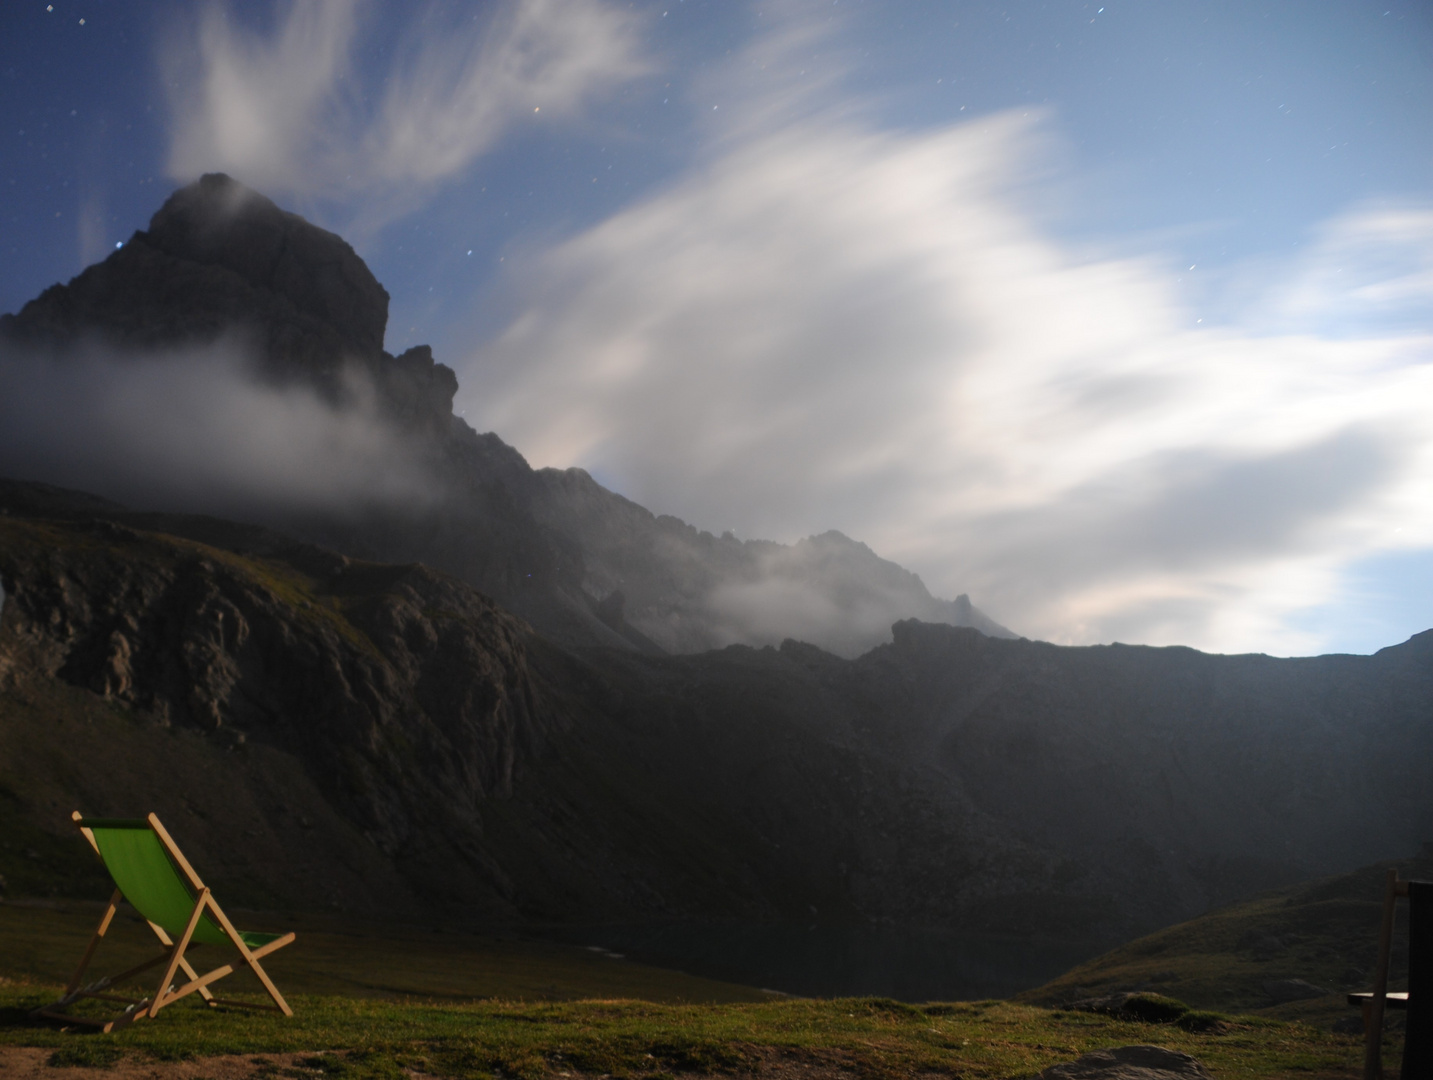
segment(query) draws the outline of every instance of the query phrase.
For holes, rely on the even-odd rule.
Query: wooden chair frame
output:
[[[145,920],[165,950],[157,956],[117,974],[81,986],[81,982],[124,897],[116,888],[71,980],[58,1000],[33,1011],[30,1015],[89,1025],[109,1032],[145,1017],[154,1017],[162,1008],[197,991],[210,1007],[227,1006],[274,1011],[292,1017],[293,1011],[258,961],[295,940],[292,931],[251,950],[153,812],[146,821],[196,897],[187,925],[177,939],[153,921]],[[185,954],[203,943],[190,941],[206,910],[241,956],[237,966],[251,969],[272,999],[273,1005],[216,998],[208,986],[237,970],[234,963],[221,965],[200,976]],[[136,999],[108,992],[109,988],[163,964],[163,974],[152,997]],[[63,1010],[83,997],[126,1003],[124,1011],[109,1019],[79,1017]],[[92,831],[84,825],[82,815],[77,811],[71,816],[97,854],[101,853]],[[189,980],[179,987],[173,981],[181,970]]]

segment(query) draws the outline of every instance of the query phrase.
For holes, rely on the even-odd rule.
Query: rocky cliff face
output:
[[[370,390],[382,416],[417,446],[444,497],[426,511],[309,514],[244,502],[243,513],[353,556],[396,562],[421,561],[457,574],[564,643],[687,653],[734,643],[773,644],[794,635],[852,657],[888,639],[891,622],[911,617],[976,626],[988,633],[1009,634],[968,604],[933,599],[918,578],[835,533],[791,546],[711,536],[672,518],[659,517],[599,486],[582,470],[532,470],[521,455],[492,434],[478,435],[451,412],[457,377],[422,345],[395,357],[383,350],[389,296],[348,243],[217,173],[179,190],[124,247],[66,284],[53,286],[14,315],[0,316],[0,343],[58,357],[100,346],[123,357],[229,339],[252,355],[257,374],[271,384],[306,386],[340,407]]]
[[[892,623],[909,618],[973,627],[993,637],[1016,636],[974,607],[966,595],[950,602],[933,597],[918,576],[876,555],[869,547],[833,531],[789,545],[702,532],[672,516],[659,516],[602,488],[585,471],[543,469],[529,486],[533,517],[583,551],[583,588],[591,595],[609,599],[632,627],[670,653],[691,653],[735,644],[776,645],[789,637],[816,643],[840,656],[854,657],[889,640]]]
[[[560,713],[542,707],[525,655],[531,631],[475,591],[418,566],[373,566],[242,527],[201,520],[196,529],[228,543],[228,549],[101,519],[61,521],[27,518],[12,512],[0,518],[0,580],[5,581],[0,687],[20,694],[61,683],[111,705],[142,732],[184,731],[241,760],[254,742],[302,764],[323,806],[398,868],[421,851],[443,848],[453,860],[438,880],[417,874],[418,892],[453,877],[470,879],[463,892],[495,902],[507,886],[478,843],[480,805],[510,795],[518,760],[535,753],[561,722]],[[175,779],[192,792],[195,777]]]

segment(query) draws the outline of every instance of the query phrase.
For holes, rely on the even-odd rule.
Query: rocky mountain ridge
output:
[[[479,435],[451,411],[457,376],[422,344],[395,356],[383,350],[389,296],[350,245],[222,174],[210,174],[177,192],[123,247],[67,284],[52,286],[14,315],[0,316],[0,341],[35,365],[100,348],[123,359],[228,341],[249,357],[254,375],[269,385],[309,387],[339,410],[371,395],[383,420],[428,463],[439,498],[422,509],[370,506],[347,513],[297,511],[291,506],[243,504],[230,510],[353,556],[391,562],[421,561],[460,576],[562,643],[690,653],[735,643],[765,645],[795,635],[851,657],[889,639],[889,625],[906,616],[973,626],[996,635],[1010,634],[963,599],[936,600],[917,577],[833,531],[792,546],[711,536],[670,517],[660,517],[603,488],[582,470],[532,470],[519,453],[493,434]]]
[[[35,827],[64,828],[52,810],[62,799],[104,814],[142,803],[199,828],[200,846],[273,903],[313,904],[295,885],[303,882],[340,907],[519,920],[613,917],[806,917],[813,906],[836,918],[900,917],[931,904],[917,879],[937,873],[946,903],[979,907],[990,890],[1041,890],[1051,856],[1000,836],[999,826],[948,792],[895,780],[900,767],[864,759],[852,733],[813,716],[731,712],[724,692],[690,691],[692,678],[740,687],[747,649],[690,670],[680,658],[651,658],[676,667],[625,667],[623,649],[578,656],[553,647],[472,588],[422,567],[362,563],[253,527],[204,518],[129,513],[103,500],[13,483],[0,486],[0,759],[0,803]],[[228,774],[236,813],[208,801],[214,773]],[[930,844],[885,852],[879,838],[895,831]]]

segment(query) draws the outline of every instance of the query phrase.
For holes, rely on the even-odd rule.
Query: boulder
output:
[[[1211,1074],[1188,1054],[1150,1045],[1134,1045],[1096,1051],[1084,1055],[1075,1061],[1052,1066],[1039,1073],[1036,1080],[1212,1080]]]

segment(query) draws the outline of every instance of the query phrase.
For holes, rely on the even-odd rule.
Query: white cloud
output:
[[[168,172],[183,181],[207,171],[226,171],[274,196],[362,199],[365,224],[375,226],[415,207],[435,185],[460,173],[519,120],[571,116],[593,95],[641,72],[631,14],[599,0],[515,0],[481,21],[466,7],[456,13],[416,8],[408,34],[393,42],[387,70],[361,70],[354,53],[375,19],[371,6],[342,0],[315,0],[290,6],[270,36],[246,31],[222,5],[209,5],[193,25],[171,36],[162,52],[173,114]],[[370,104],[367,86],[381,87]]]
[[[1041,120],[1010,114],[931,133],[881,134],[848,118],[811,117],[731,135],[682,181],[536,258],[522,282],[527,309],[468,365],[459,405],[541,465],[583,465],[638,502],[710,527],[783,540],[835,527],[920,573],[938,595],[968,591],[979,606],[1021,633],[1058,641],[1126,640],[1280,652],[1314,651],[1321,642],[1292,629],[1291,615],[1331,595],[1343,564],[1393,546],[1433,546],[1433,339],[1415,330],[1332,334],[1290,316],[1313,290],[1269,298],[1281,329],[1200,325],[1156,259],[1083,260],[1037,225],[1015,196],[1042,165]],[[1350,216],[1291,278],[1326,284],[1330,259],[1409,241],[1385,216]],[[1416,292],[1418,277],[1403,271],[1385,288]],[[1426,230],[1414,244],[1425,262],[1431,249]]]

